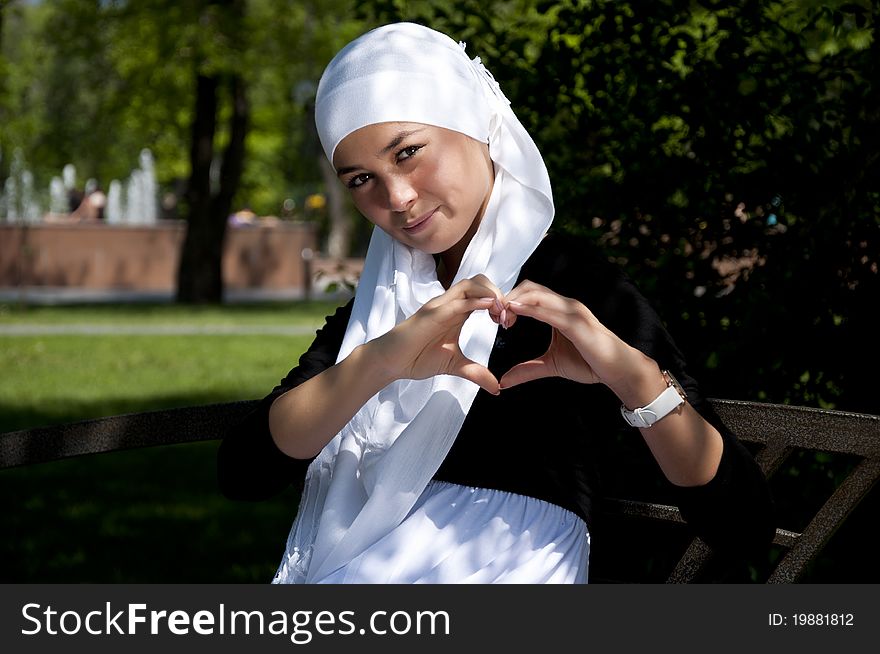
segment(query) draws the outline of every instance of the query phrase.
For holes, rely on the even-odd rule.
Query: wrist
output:
[[[682,405],[687,402],[687,394],[669,371],[663,370],[661,374],[668,387],[647,405],[630,409],[622,404],[620,409],[621,414],[626,423],[634,427],[643,428],[649,428],[675,410],[680,416]]]
[[[358,367],[366,379],[371,379],[374,383],[380,389],[401,378],[400,373],[391,366],[389,357],[385,356],[379,339],[375,339],[356,347],[351,354]]]

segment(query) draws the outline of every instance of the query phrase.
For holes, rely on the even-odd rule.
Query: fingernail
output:
[[[481,301],[496,301],[496,298],[492,297],[484,297],[479,299]]]
[[[500,320],[500,324],[506,328],[507,328],[507,313],[506,309],[502,309],[501,312]]]
[[[525,306],[521,303],[516,301],[509,301],[508,303],[509,305],[518,306],[518,307]]]

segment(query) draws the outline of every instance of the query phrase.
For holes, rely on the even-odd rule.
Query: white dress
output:
[[[470,487],[441,481],[431,481],[410,512],[398,527],[341,568],[320,579],[317,583],[342,584],[489,583],[562,584],[587,583],[590,538],[586,523],[574,513],[549,502],[505,491]],[[286,553],[273,583],[283,583],[289,576],[286,568],[290,553]]]

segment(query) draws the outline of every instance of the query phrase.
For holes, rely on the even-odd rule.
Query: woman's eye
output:
[[[424,146],[418,145],[412,145],[414,146],[409,146],[403,149],[397,153],[397,160],[400,161],[405,160],[411,157]]]
[[[370,178],[370,174],[360,174],[353,177],[347,182],[347,188],[352,189],[358,188],[364,185]]]

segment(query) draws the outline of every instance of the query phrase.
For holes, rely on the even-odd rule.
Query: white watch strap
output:
[[[685,402],[675,387],[671,385],[648,405],[629,411],[625,406],[621,406],[621,414],[628,424],[634,427],[641,428],[649,427]]]

